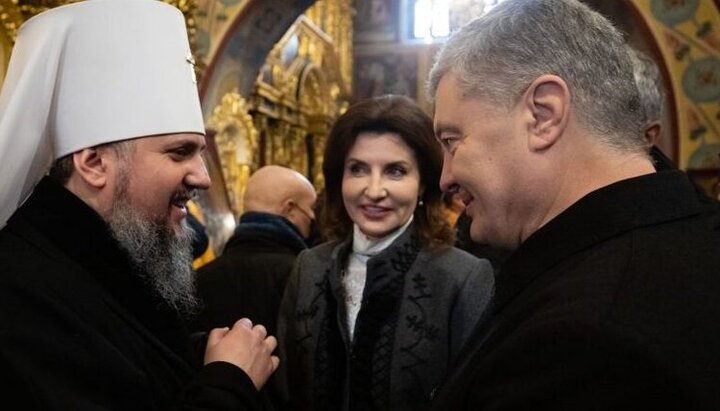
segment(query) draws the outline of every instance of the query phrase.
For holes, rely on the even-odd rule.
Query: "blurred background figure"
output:
[[[211,246],[203,211],[194,199],[187,202],[188,213],[187,218],[188,224],[193,231],[192,246],[193,268],[197,269],[203,265],[213,260],[216,257]]]
[[[442,196],[445,213],[448,223],[451,227],[455,227],[458,219],[462,213],[464,209],[464,204],[458,193],[454,192],[449,192],[447,193],[443,193]]]
[[[439,182],[443,156],[435,139],[430,118],[408,97],[384,96],[363,101],[351,107],[335,123],[328,138],[323,165],[325,189],[322,225],[330,241],[300,254],[285,291],[278,321],[279,353],[285,363],[277,379],[283,409],[342,409],[350,403],[354,409],[420,409],[429,402],[432,389],[439,383],[488,304],[493,291],[493,274],[489,263],[453,247],[454,235],[444,213]]]
[[[511,252],[510,250],[505,250],[485,244],[476,242],[471,239],[469,230],[472,220],[465,212],[465,206],[458,192],[452,191],[443,193],[443,203],[445,207],[447,219],[450,225],[454,228],[456,237],[455,246],[477,257],[486,259],[491,263],[493,270],[497,273]]]
[[[192,212],[188,212],[187,219],[188,226],[193,230],[193,235],[191,243],[193,260],[195,261],[204,255],[208,249],[209,244],[209,240],[205,226]]]
[[[658,171],[672,169],[677,169],[677,165],[656,146],[662,137],[661,119],[663,119],[665,95],[659,68],[655,61],[644,53],[628,45],[627,49],[633,65],[633,72],[640,99],[640,107],[644,120],[643,129],[655,167]]]
[[[307,247],[305,240],[311,233],[315,218],[314,210],[316,194],[312,184],[301,174],[291,169],[271,164],[259,169],[249,178],[244,196],[243,213],[233,235],[227,243],[221,256],[199,269],[197,275],[197,290],[203,307],[192,328],[199,331],[231,325],[241,317],[249,317],[253,322],[264,324],[271,335],[275,333],[277,312],[285,285],[298,253]]]
[[[456,246],[461,249],[479,258],[487,259],[491,264],[495,273],[498,273],[509,256],[513,250],[508,250],[497,247],[490,246],[489,244],[473,241],[470,235],[470,227],[473,219],[468,214],[463,211],[458,217],[455,228],[456,232]]]
[[[659,68],[654,60],[644,53],[628,45],[628,52],[630,55],[633,66],[633,72],[636,85],[638,89],[640,100],[640,104],[644,119],[644,131],[647,141],[650,146],[655,147],[660,139],[662,131],[661,126],[661,122],[664,112],[664,90],[660,73]]]
[[[658,148],[658,143],[663,136],[663,130],[661,126],[661,120],[664,116],[665,104],[665,93],[659,68],[656,62],[646,54],[628,45],[627,49],[633,66],[633,73],[640,100],[640,106],[643,117],[643,131],[649,146],[649,151],[656,171],[678,170],[677,164]],[[703,200],[713,199],[718,196],[710,197],[702,187],[690,180],[699,198]]]
[[[719,202],[720,200],[720,177],[719,175],[718,180],[715,186],[715,192],[716,198]]]
[[[719,171],[717,181],[714,187],[714,191],[715,197],[719,202],[720,200],[720,173]]]

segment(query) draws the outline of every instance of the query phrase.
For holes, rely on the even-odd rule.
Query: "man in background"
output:
[[[640,102],[640,109],[643,116],[644,134],[650,149],[650,154],[657,170],[677,169],[676,164],[659,149],[658,144],[663,132],[661,124],[664,113],[665,94],[659,69],[655,61],[644,53],[628,45],[627,47],[633,66],[633,72],[636,85],[638,89]]]
[[[465,25],[445,43],[430,74],[428,95],[434,97],[436,134],[445,151],[442,189],[460,192],[471,220],[471,239],[514,251],[497,275],[495,295],[485,321],[478,327],[433,400],[433,409],[594,410],[643,409],[719,410],[720,357],[716,348],[720,343],[720,307],[716,302],[720,296],[720,211],[697,196],[692,185],[680,171],[655,172],[645,135],[645,119],[623,36],[602,16],[576,0],[505,0],[485,15]]]
[[[643,116],[644,133],[650,149],[650,153],[656,171],[673,170],[678,170],[676,163],[663,153],[658,146],[658,142],[663,136],[663,130],[661,124],[665,109],[665,95],[659,68],[656,62],[644,53],[628,45],[628,52],[631,58],[635,82],[638,89],[640,101],[640,110]],[[713,193],[707,193],[701,186],[692,182],[699,197],[705,201],[709,199],[715,199]]]
[[[210,332],[206,345],[192,340],[182,321],[196,310],[191,263],[191,230],[186,222],[187,202],[211,183],[201,154],[205,148],[204,129],[184,20],[180,11],[158,0],[91,0],[49,10],[27,21],[20,29],[0,98],[0,176],[0,310],[0,390],[4,401],[24,409],[47,410],[91,409],[158,410],[175,409],[262,409],[259,391],[279,363],[271,354],[277,343],[262,326],[243,319]]]
[[[233,235],[227,243],[221,256],[198,270],[197,281],[198,294],[202,301],[203,308],[193,328],[202,330],[231,325],[237,318],[248,317],[254,322],[264,324],[270,334],[274,334],[278,310],[287,279],[293,267],[297,254],[307,247],[306,242],[315,219],[314,208],[317,196],[312,184],[301,174],[291,169],[271,164],[259,169],[249,177],[243,199],[243,213]]]
[[[665,95],[659,68],[654,60],[644,53],[628,45],[627,49],[630,56],[633,67],[633,76],[638,90],[640,102],[640,110],[643,117],[644,133],[649,146],[656,147],[662,135],[661,123],[664,113],[664,103]]]

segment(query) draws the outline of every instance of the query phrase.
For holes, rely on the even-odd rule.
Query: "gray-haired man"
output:
[[[435,97],[435,131],[446,152],[441,187],[460,193],[473,220],[470,231],[473,240],[515,250],[498,274],[493,305],[487,319],[476,331],[455,368],[435,394],[434,409],[555,409],[720,409],[720,363],[717,348],[720,344],[720,307],[716,302],[720,296],[720,216],[718,208],[699,200],[688,180],[679,172],[656,173],[649,156],[633,69],[622,35],[604,18],[576,0],[506,0],[486,15],[466,25],[445,44],[431,73],[429,96]]]

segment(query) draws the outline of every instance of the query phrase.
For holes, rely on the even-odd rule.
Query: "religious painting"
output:
[[[395,94],[404,95],[417,100],[418,93],[418,53],[412,49],[405,52],[392,52],[363,55],[356,55],[355,59],[354,84],[355,88],[354,97],[356,101],[384,94]]]
[[[720,166],[720,36],[714,28],[720,26],[720,16],[717,9],[711,3],[698,0],[678,1],[673,2],[657,0],[651,0],[648,17],[653,21],[658,32],[658,46],[665,55],[665,62],[671,74],[671,78],[674,83],[676,116],[678,120],[678,152],[677,161],[681,169],[685,169],[696,184],[712,195],[715,189]]]
[[[355,41],[359,43],[376,42],[391,42],[396,41],[398,37],[399,19],[399,1],[395,0],[356,0],[354,6],[356,10],[356,14],[354,20],[354,33]]]

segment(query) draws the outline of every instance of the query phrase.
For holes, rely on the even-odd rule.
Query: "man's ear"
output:
[[[107,184],[108,174],[110,169],[108,166],[108,160],[109,150],[92,146],[73,153],[73,161],[76,174],[87,184],[96,188],[102,188]]]
[[[548,149],[559,140],[568,123],[570,104],[570,95],[567,85],[563,79],[554,75],[542,75],[533,81],[524,95],[524,103],[532,118],[528,128],[528,145],[531,151],[540,151]]]
[[[651,122],[646,126],[645,131],[645,137],[649,147],[651,147],[657,144],[659,140],[660,136],[661,126],[660,122],[656,120]]]
[[[284,217],[289,219],[291,212],[296,205],[295,201],[292,199],[288,198],[282,202],[280,214]]]

